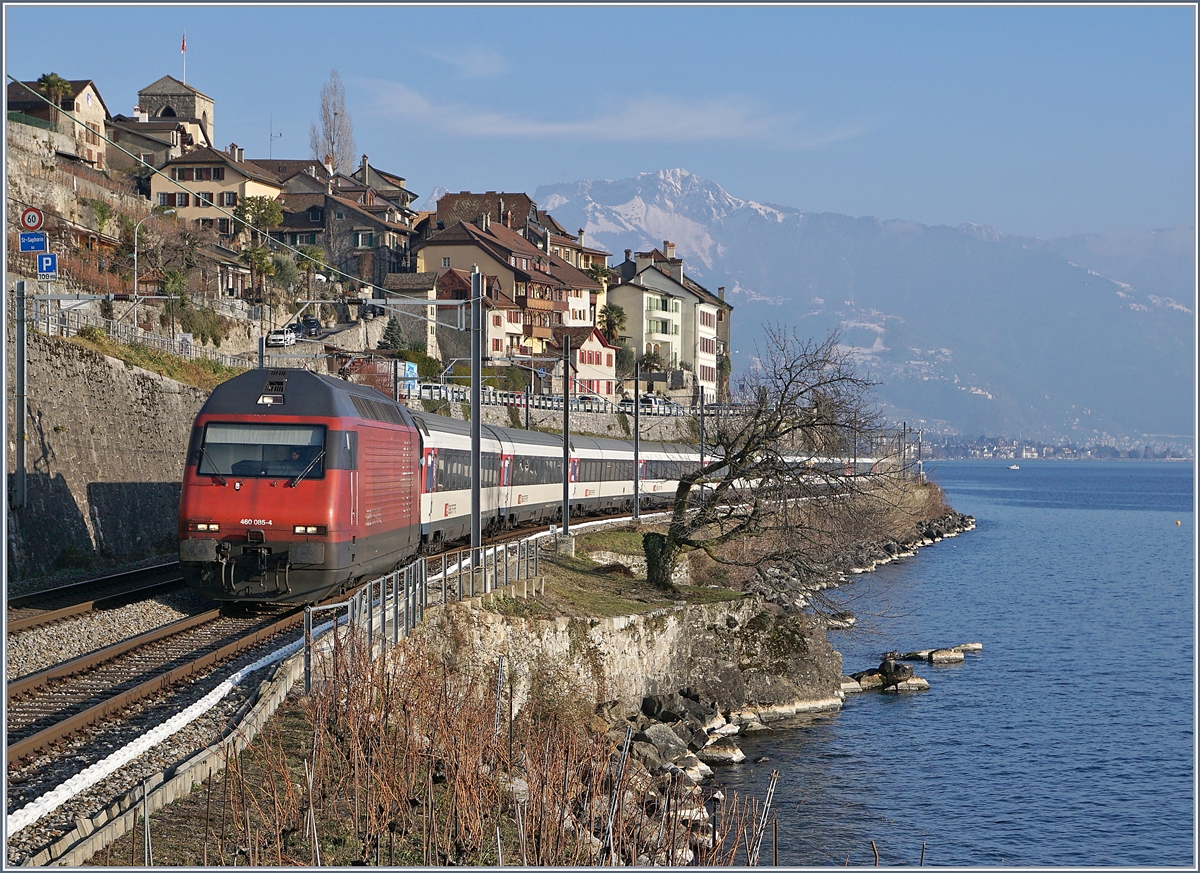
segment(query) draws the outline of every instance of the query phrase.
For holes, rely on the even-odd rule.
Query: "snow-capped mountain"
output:
[[[929,226],[913,222],[817,213],[735,197],[717,184],[678,168],[615,181],[589,181],[540,186],[533,198],[565,227],[585,229],[588,244],[608,249],[619,262],[625,249],[646,250],[672,240],[691,277],[713,290],[723,285],[733,306],[734,369],[748,365],[765,321],[782,321],[818,335],[835,328],[879,385],[878,395],[892,416],[961,432],[1051,437],[1191,433],[1195,310],[1193,232],[1187,229],[1140,234],[1080,236],[1050,241],[1007,235],[991,225]]]

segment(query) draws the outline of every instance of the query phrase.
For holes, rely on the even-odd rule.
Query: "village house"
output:
[[[440,274],[453,268],[468,273],[477,265],[483,274],[497,276],[503,294],[514,301],[523,313],[522,328],[526,346],[536,355],[544,354],[546,343],[551,341],[553,327],[564,324],[564,315],[570,312],[569,287],[553,275],[550,256],[505,225],[493,222],[484,214],[477,225],[461,221],[415,246],[418,271],[436,270]]]
[[[163,175],[155,174],[150,181],[152,205],[165,209],[174,209],[179,220],[194,221],[201,226],[214,228],[223,237],[236,236],[237,230],[228,214],[233,212],[240,201],[253,196],[265,197],[275,200],[283,189],[268,173],[245,159],[243,150],[232,144],[224,152],[209,148],[199,148],[171,160],[162,169]]]
[[[562,327],[554,329],[553,346],[560,356],[563,352],[566,339],[570,338],[570,352],[572,367],[572,393],[577,394],[591,394],[616,403],[617,383],[615,373],[615,358],[618,347],[608,343],[596,327]]]
[[[675,257],[675,244],[664,240],[663,249],[634,253],[626,249],[624,262],[614,267],[608,290],[609,301],[623,307],[627,315],[626,333],[621,336],[640,354],[657,353],[671,374],[667,390],[690,394],[693,401],[704,402],[720,396],[719,359],[728,352],[718,341],[722,323],[727,323],[733,307],[686,276],[682,259]]]
[[[404,221],[399,208],[376,197],[371,189],[360,192],[330,186],[333,193],[283,193],[278,199],[284,213],[282,224],[269,230],[272,239],[292,247],[315,245],[322,248],[330,265],[366,284],[382,288],[389,274],[407,271],[410,263],[408,238],[414,232]],[[361,197],[364,202],[338,195],[343,192]]]
[[[45,102],[49,95],[43,94],[36,81],[9,83],[7,90],[7,112],[44,122],[44,126],[74,136],[76,150],[74,157],[101,171],[107,167],[105,142],[103,138],[110,115],[93,80],[67,80],[70,90],[63,95],[56,107]],[[69,113],[75,120],[74,122],[63,113]],[[9,119],[20,121],[21,117]]]
[[[524,345],[522,310],[502,289],[499,277],[483,275],[482,356],[492,366],[510,365],[514,359],[532,354],[529,347]],[[436,299],[444,304],[437,308],[438,332],[438,347],[444,356],[442,360],[448,364],[453,359],[470,360],[470,305],[454,306],[444,305],[452,302],[469,303],[471,296],[471,273],[458,269],[450,269],[441,273],[436,280]]]

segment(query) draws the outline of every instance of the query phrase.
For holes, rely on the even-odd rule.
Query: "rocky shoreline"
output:
[[[911,667],[896,662],[906,660],[940,664],[963,660],[963,653],[983,650],[979,643],[886,656],[881,666],[843,677],[834,697],[784,700],[780,697],[768,705],[742,697],[737,703],[726,697],[719,682],[703,681],[705,695],[694,686],[681,687],[677,691],[644,696],[637,710],[610,704],[597,712],[611,724],[607,735],[619,750],[628,731],[632,731],[630,755],[651,779],[667,776],[683,780],[683,786],[694,790],[695,802],[700,803],[699,785],[713,774],[712,766],[740,763],[746,758],[734,737],[773,729],[766,723],[803,714],[840,709],[846,694],[872,690],[916,691],[929,689],[928,681],[915,675]],[[952,511],[943,516],[917,524],[909,537],[857,546],[822,578],[807,582],[774,578],[753,583],[746,590],[779,611],[770,630],[775,632],[779,623],[797,619],[808,608],[810,591],[837,587],[851,576],[914,554],[920,548],[975,528],[975,518]],[[852,626],[853,615],[841,613],[826,619],[825,627]],[[777,678],[786,678],[787,669]]]
[[[942,516],[917,523],[910,535],[900,538],[858,544],[807,579],[787,578],[781,576],[759,577],[747,585],[747,591],[787,610],[803,610],[808,607],[813,593],[841,585],[852,575],[869,572],[894,560],[913,556],[918,549],[973,529],[975,525],[975,518],[952,510]],[[853,623],[852,618],[844,615],[830,616],[827,624],[836,628],[839,621],[848,626]]]

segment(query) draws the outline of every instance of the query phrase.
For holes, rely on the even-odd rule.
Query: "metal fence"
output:
[[[515,542],[485,547],[463,549],[428,558],[421,558],[405,567],[364,584],[346,600],[333,604],[306,607],[304,623],[304,660],[306,693],[311,691],[314,672],[314,657],[317,639],[331,633],[329,647],[336,659],[343,651],[353,651],[345,646],[340,632],[343,628],[360,636],[368,653],[374,652],[376,645],[397,645],[421,623],[431,602],[445,604],[508,589],[520,582],[528,582],[539,577],[539,546],[537,537]],[[333,613],[333,619],[317,627],[313,618],[327,612]]]
[[[47,301],[27,300],[26,316],[29,327],[50,336],[70,337],[76,335],[85,328],[96,328],[104,331],[105,335],[121,343],[144,346],[164,353],[191,360],[211,360],[227,367],[242,368],[253,366],[254,362],[242,357],[227,355],[181,339],[144,331],[127,322],[106,318],[78,309],[66,309],[56,308]]]

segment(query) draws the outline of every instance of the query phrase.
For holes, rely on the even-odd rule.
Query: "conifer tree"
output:
[[[399,321],[397,317],[394,315],[389,318],[387,326],[384,333],[377,346],[378,350],[402,351],[406,349],[407,345],[403,335]]]

